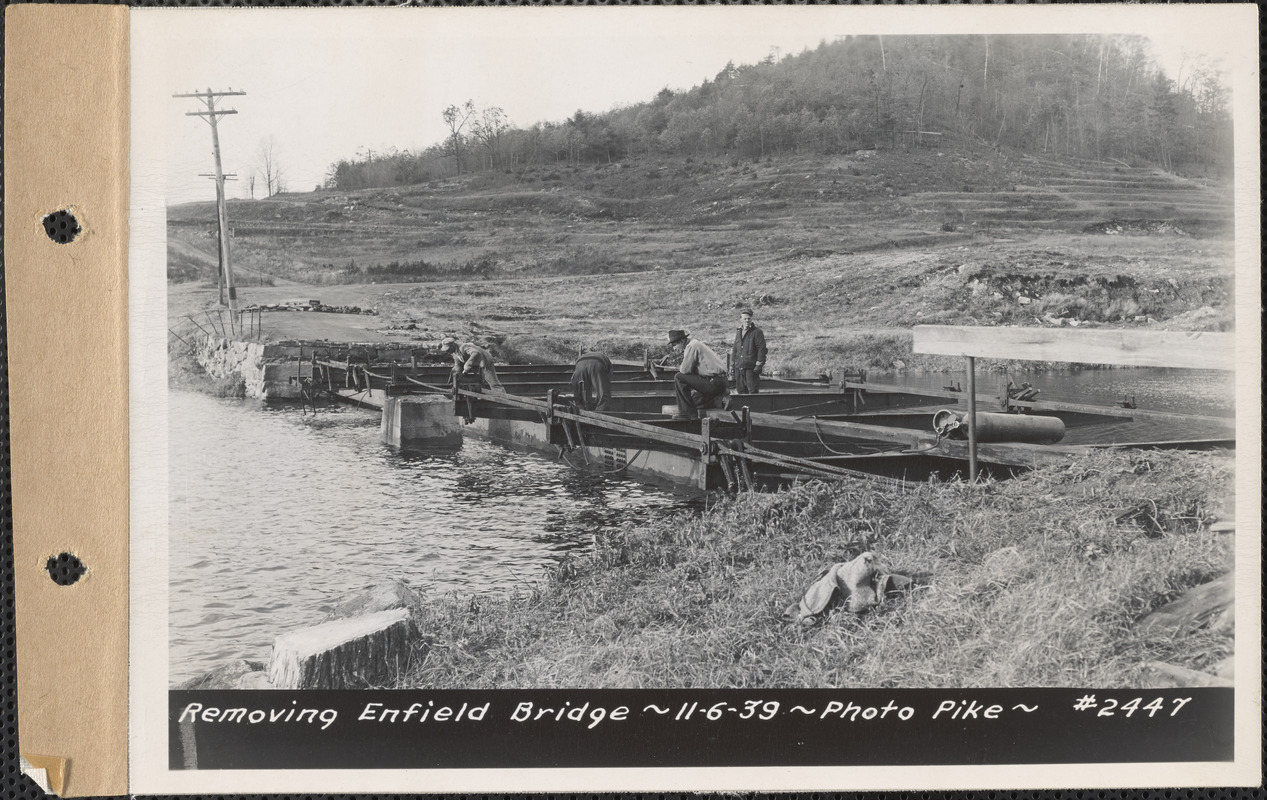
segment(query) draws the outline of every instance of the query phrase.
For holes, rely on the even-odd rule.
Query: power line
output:
[[[230,311],[236,311],[236,288],[234,284],[229,249],[226,199],[224,183],[227,177],[222,169],[217,122],[220,117],[238,113],[235,109],[216,108],[216,101],[221,97],[246,95],[245,91],[214,91],[209,88],[203,92],[173,94],[173,98],[196,98],[204,104],[205,110],[186,112],[186,116],[196,116],[208,122],[211,127],[215,172],[210,175],[203,174],[199,176],[214,178],[216,183],[218,222],[218,239],[220,304],[229,306]],[[226,286],[228,294],[227,304],[225,297]]]

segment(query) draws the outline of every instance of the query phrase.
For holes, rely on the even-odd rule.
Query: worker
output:
[[[753,313],[752,308],[743,308],[740,313],[740,324],[736,332],[732,353],[732,365],[734,372],[735,385],[737,393],[759,393],[759,378],[765,364],[767,353],[766,341],[762,329],[752,323]]]
[[[602,352],[589,352],[580,356],[576,362],[570,384],[575,402],[581,409],[601,412],[606,410],[611,401],[611,382],[613,367],[611,360]]]
[[[483,383],[486,388],[505,391],[495,371],[491,354],[485,349],[471,342],[459,344],[455,337],[443,337],[438,348],[441,354],[452,355],[455,374],[476,374],[477,370],[482,373]]]
[[[702,409],[712,407],[717,399],[725,397],[728,392],[726,366],[722,359],[704,342],[690,337],[689,333],[683,330],[669,330],[668,340],[675,353],[681,353],[682,361],[674,378],[678,410],[675,419],[697,419]],[[695,393],[700,397],[696,401]]]

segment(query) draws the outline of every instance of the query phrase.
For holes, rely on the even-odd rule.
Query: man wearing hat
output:
[[[701,341],[690,338],[689,333],[682,330],[671,330],[668,334],[668,341],[675,351],[682,353],[682,362],[674,379],[678,411],[674,419],[698,419],[701,408],[711,407],[717,398],[725,396],[728,390],[725,363],[711,348]],[[694,393],[699,393],[699,402],[695,400]]]
[[[471,342],[459,344],[455,337],[444,337],[439,344],[439,353],[452,355],[455,373],[475,374],[477,370],[481,371],[484,384],[487,388],[504,391],[504,387],[500,381],[494,368],[491,354],[485,349]]]
[[[741,312],[740,324],[735,337],[732,354],[732,363],[735,374],[736,392],[756,394],[759,390],[759,376],[765,364],[767,353],[766,343],[763,331],[752,323],[753,313],[752,308],[743,308]]]

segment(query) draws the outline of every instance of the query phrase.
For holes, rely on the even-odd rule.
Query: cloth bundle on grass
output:
[[[837,563],[822,572],[808,588],[799,602],[791,605],[784,613],[785,619],[794,620],[807,627],[815,625],[834,601],[846,601],[849,612],[860,614],[884,602],[886,595],[911,588],[912,581],[909,577],[885,572],[877,567],[875,555],[868,550],[849,562]]]

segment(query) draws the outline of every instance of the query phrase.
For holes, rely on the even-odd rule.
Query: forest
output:
[[[345,190],[412,184],[474,172],[566,164],[609,163],[643,155],[759,160],[784,154],[829,155],[908,145],[951,147],[960,142],[1206,174],[1230,172],[1232,128],[1229,92],[1216,71],[1201,63],[1190,64],[1172,81],[1155,63],[1146,37],[1116,35],[947,35],[943,36],[845,36],[798,54],[771,55],[756,65],[727,65],[713,78],[680,93],[666,88],[647,101],[599,113],[578,110],[567,120],[517,127],[499,107],[477,107],[472,101],[448,106],[442,113],[450,135],[422,151],[363,152],[330,166],[326,188]]]

